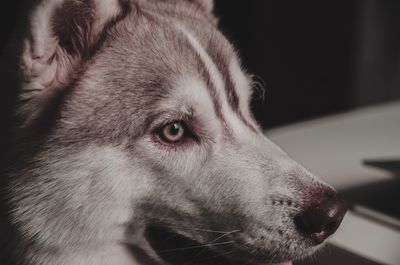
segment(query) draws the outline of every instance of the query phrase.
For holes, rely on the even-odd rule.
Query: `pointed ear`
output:
[[[125,12],[128,7],[124,0],[41,0],[32,10],[28,22],[28,29],[23,40],[23,46],[20,59],[21,76],[23,80],[20,97],[23,101],[22,110],[32,116],[42,106],[36,106],[46,101],[49,96],[69,82],[82,64],[92,55],[100,40],[102,33]]]
[[[212,13],[213,12],[214,4],[214,0],[189,0],[189,1],[194,3],[201,7],[202,9],[208,13]]]

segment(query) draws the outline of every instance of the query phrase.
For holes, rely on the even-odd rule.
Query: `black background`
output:
[[[303,1],[287,0],[216,0],[216,12],[220,18],[221,27],[238,47],[245,66],[261,80],[265,83],[266,92],[264,101],[256,98],[253,103],[255,116],[266,128],[338,112],[349,110],[357,107],[400,98],[400,0],[307,0]]]

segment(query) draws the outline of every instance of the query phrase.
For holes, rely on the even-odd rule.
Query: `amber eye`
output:
[[[176,143],[180,141],[185,135],[185,130],[184,125],[180,122],[174,122],[169,124],[164,127],[163,128],[161,132],[162,140],[169,143]]]

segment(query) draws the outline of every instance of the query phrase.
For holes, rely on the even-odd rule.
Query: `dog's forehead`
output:
[[[74,102],[84,101],[85,105],[100,106],[95,109],[103,109],[100,105],[107,104],[107,112],[117,113],[128,121],[134,118],[136,123],[145,123],[147,118],[164,107],[171,109],[175,106],[188,109],[192,108],[212,120],[216,120],[226,125],[227,116],[239,116],[243,120],[241,124],[248,124],[251,118],[248,112],[248,100],[250,93],[250,85],[247,77],[242,71],[234,49],[221,33],[210,23],[203,21],[172,19],[167,23],[144,17],[121,23],[104,47],[103,51],[96,56],[86,73],[81,87],[85,87]],[[105,112],[103,120],[108,119],[109,115]]]
[[[200,76],[203,80],[208,78],[205,75],[209,70],[211,64],[217,66],[219,74],[224,75],[228,73],[231,62],[238,62],[236,54],[232,46],[220,32],[211,24],[205,21],[188,19],[184,20],[176,19],[162,20],[150,19],[143,17],[134,21],[124,23],[120,28],[117,34],[110,39],[110,45],[111,49],[107,47],[108,56],[103,56],[102,60],[104,64],[113,65],[115,69],[126,74],[127,79],[131,77],[130,73],[141,76],[142,81],[148,80],[151,83],[158,82],[173,83],[175,78],[179,78],[183,75],[195,75]],[[205,57],[209,58],[208,62],[204,62]],[[165,84],[164,89],[171,88]]]
[[[112,42],[108,51],[109,56],[104,57],[104,64],[114,66],[119,72],[123,72],[126,78],[141,76],[140,84],[147,81],[151,84],[163,82],[163,86],[154,87],[163,90],[170,88],[170,84],[174,82],[174,78],[179,78],[183,75],[194,75],[206,81],[211,78],[215,79],[216,73],[222,78],[235,78],[239,75],[244,79],[248,78],[242,73],[236,53],[232,46],[215,26],[206,21],[186,19],[169,19],[166,23],[165,18],[148,19],[145,15],[139,19],[124,23]],[[226,84],[230,89],[235,84]],[[232,76],[232,71],[236,71],[236,76]],[[135,77],[134,83],[138,83]],[[243,89],[248,87],[242,85]]]

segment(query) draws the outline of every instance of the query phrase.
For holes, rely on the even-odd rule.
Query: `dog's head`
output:
[[[119,1],[44,0],[33,9],[20,59],[22,83],[18,113],[22,121],[19,131],[27,156],[11,181],[13,215],[22,233],[41,246],[56,249],[101,242],[124,242],[134,245],[139,237],[145,237],[157,254],[172,263],[178,248],[180,258],[187,258],[186,251],[194,250],[193,262],[199,264],[227,263],[270,264],[299,258],[313,252],[339,225],[345,211],[342,201],[333,190],[291,159],[278,147],[266,138],[250,113],[249,103],[252,92],[252,77],[243,70],[235,51],[216,26],[211,0]]]

